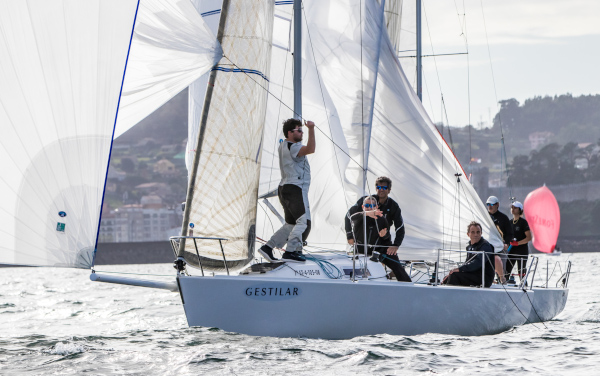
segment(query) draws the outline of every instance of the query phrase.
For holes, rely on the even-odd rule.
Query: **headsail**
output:
[[[0,13],[0,122],[2,129],[0,152],[3,164],[0,186],[0,221],[2,225],[0,232],[0,263],[35,265],[84,267],[91,265],[112,135],[138,1],[98,1],[81,2],[39,1],[32,4],[22,1],[2,1]]]
[[[231,266],[247,264],[253,257],[259,172],[264,118],[266,107],[272,31],[274,1],[263,1],[225,0],[221,12],[221,20],[217,37],[222,45],[224,56],[211,74],[206,96],[196,150],[196,154],[190,180],[182,233],[187,236],[189,226],[193,223],[193,234],[199,236],[215,236],[231,239],[224,243],[226,257]],[[204,266],[222,267],[222,256],[218,244],[200,241],[199,254],[207,259]],[[194,243],[187,240],[180,249],[180,256],[184,256],[190,265],[198,264]]]
[[[152,0],[143,0],[140,5],[132,42],[126,77],[124,82],[118,120],[114,137],[116,138],[143,119],[213,67],[221,57],[222,52],[216,38],[192,4],[188,1]]]
[[[171,2],[164,0],[111,0],[69,1],[48,0],[44,1],[0,1],[0,124],[1,128],[0,151],[3,167],[0,183],[0,248],[0,263],[34,265],[88,267],[92,264],[111,143],[128,59],[135,67],[128,89],[135,100],[118,113],[129,118],[129,125],[146,115],[194,79],[200,68],[194,65],[189,72],[189,62],[211,61],[219,48],[210,33],[203,33],[202,19],[190,12],[185,2]],[[165,51],[177,54],[167,65],[178,68],[167,77],[156,73],[165,68]],[[141,27],[135,39],[146,46],[131,47],[134,25]]]

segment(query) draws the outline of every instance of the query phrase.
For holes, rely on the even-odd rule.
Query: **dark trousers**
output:
[[[285,223],[295,225],[300,218],[306,213],[305,204],[301,188],[295,185],[289,184],[278,187],[278,198],[283,208]],[[306,228],[302,234],[302,241],[305,242],[311,230],[311,221],[306,219]]]
[[[521,246],[512,248],[508,255],[506,266],[506,278],[509,278],[514,267],[517,263],[517,269],[519,272],[520,279],[521,277],[522,279],[526,272],[526,266],[529,252],[528,251],[527,245],[523,246],[525,247]]]
[[[455,272],[451,274],[444,279],[443,284],[462,286],[479,286],[482,284],[481,271],[477,272]]]
[[[392,270],[397,280],[403,282],[410,282],[412,281],[410,277],[401,264],[399,259],[397,255],[390,255],[386,254],[380,256],[380,261]]]

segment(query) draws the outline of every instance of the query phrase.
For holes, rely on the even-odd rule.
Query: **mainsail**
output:
[[[221,10],[221,19],[217,37],[223,49],[224,56],[211,73],[202,114],[194,160],[189,185],[183,224],[183,235],[188,235],[190,229],[196,236],[228,238],[224,245],[224,253],[231,266],[246,264],[253,258],[255,235],[256,208],[263,127],[266,107],[272,31],[274,1],[225,0]],[[198,255],[193,241],[182,241],[179,253],[192,265],[199,265],[197,255],[206,257],[205,266],[223,266],[223,258],[218,243],[207,241],[198,241]]]
[[[148,77],[164,68],[164,51],[157,51],[155,61],[149,53],[138,57],[134,54],[150,49],[131,47],[134,27],[143,26],[135,40],[145,37],[146,46],[172,43],[174,37],[214,48],[188,49],[186,58],[196,61],[212,61],[219,48],[210,33],[199,35],[202,19],[193,16],[183,2],[174,3],[162,0],[111,0],[69,1],[48,0],[44,1],[0,1],[0,98],[0,155],[3,165],[0,180],[0,263],[51,266],[89,267],[93,260],[111,144],[128,60]],[[176,94],[176,86],[169,84],[156,87],[143,80],[132,80],[128,90],[136,97],[129,113],[131,117],[140,119],[157,107],[164,98]],[[180,71],[189,69],[188,65],[176,66],[183,60],[175,59],[170,75],[182,89],[194,79]]]
[[[308,241],[311,246],[339,249],[345,245],[343,219],[346,211],[363,193],[360,175],[355,171],[368,168],[366,189],[372,194],[376,176],[385,175],[391,177],[394,182],[391,196],[400,204],[406,227],[406,236],[400,251],[404,258],[420,259],[432,256],[437,249],[462,248],[467,240],[466,225],[474,219],[483,225],[484,234],[498,249],[502,242],[488,214],[473,188],[463,174],[462,168],[432,123],[403,72],[387,32],[379,39],[375,31],[382,30],[381,7],[375,2],[325,0],[304,2],[307,26],[304,31],[303,96],[303,117],[317,123],[317,152],[309,158],[314,171],[309,196],[313,225]],[[261,195],[277,187],[278,182],[276,141],[282,137],[279,123],[267,118],[261,176]],[[258,233],[267,239],[279,220],[261,205],[263,218],[258,221]],[[352,120],[356,107],[366,113],[373,112],[372,122],[366,122],[364,129],[371,137],[363,142],[363,134],[355,131],[357,122]],[[286,81],[276,81],[277,76],[272,73],[271,91],[276,95],[283,93],[282,100],[289,104],[289,74],[280,74]],[[276,101],[269,101],[269,116],[280,114],[278,120],[285,119],[289,112]],[[286,66],[283,54],[277,61],[274,53],[273,68]],[[269,198],[270,206],[281,210],[276,198]],[[375,87],[374,101],[365,88]]]

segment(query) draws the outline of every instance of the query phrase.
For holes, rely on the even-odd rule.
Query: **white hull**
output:
[[[528,320],[531,323],[540,322],[550,320],[557,316],[565,308],[569,290],[566,288],[539,288],[533,287],[534,292],[532,300],[534,309],[531,310]]]
[[[190,326],[216,327],[228,331],[260,336],[322,338],[329,339],[341,339],[385,333],[395,335],[416,335],[426,333],[437,333],[459,335],[486,335],[499,333],[527,322],[531,309],[530,301],[537,293],[528,291],[529,299],[521,289],[485,289],[468,287],[434,286],[376,280],[338,280],[260,277],[248,276],[224,276],[202,277],[181,275],[178,279],[185,312]]]

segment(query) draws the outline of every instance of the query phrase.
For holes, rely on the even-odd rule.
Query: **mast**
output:
[[[422,48],[421,25],[421,0],[416,0],[416,38],[417,48],[416,55],[417,61],[416,65],[417,83],[417,94],[418,98],[422,101]]]
[[[293,78],[294,100],[294,116],[297,120],[302,118],[302,83],[301,79],[302,67],[301,61],[302,55],[301,51],[302,43],[302,35],[301,0],[294,0],[293,10],[294,10],[293,20],[294,26],[294,39],[293,62]]]

